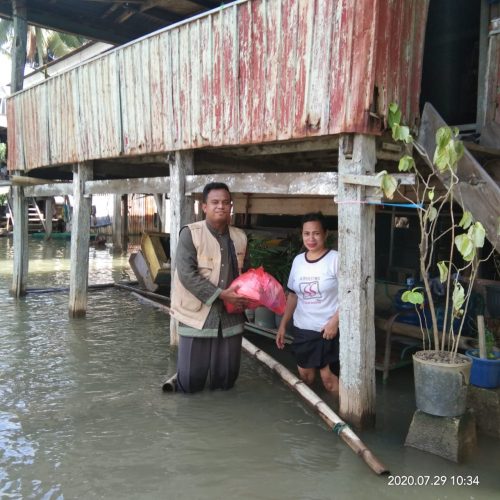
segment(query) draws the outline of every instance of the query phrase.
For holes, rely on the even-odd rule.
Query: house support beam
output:
[[[50,197],[45,200],[45,241],[51,238],[53,227],[52,218],[53,220],[53,209],[54,205],[53,201],[54,201],[52,197]]]
[[[26,0],[12,0],[12,13],[14,37],[12,42],[11,57],[12,64],[11,69],[11,94],[15,93],[23,88],[24,74],[26,59],[27,35],[27,13]]]
[[[339,175],[338,198],[339,253],[340,341],[340,414],[350,423],[358,428],[373,427],[375,420],[375,330],[374,323],[375,247],[375,209],[373,205],[364,203],[366,194],[369,187],[357,184],[347,183],[342,179],[352,180],[351,174],[364,175],[375,172],[376,156],[375,137],[358,134],[342,136],[339,151]]]
[[[11,289],[11,293],[14,297],[18,298],[26,294],[26,289],[29,259],[28,240],[28,212],[26,200],[22,186],[12,186],[13,202],[13,245],[14,249],[13,270],[13,277]]]
[[[74,201],[73,208],[71,239],[71,260],[70,279],[69,302],[69,317],[81,317],[85,316],[87,307],[88,283],[89,251],[90,234],[91,210],[92,201],[90,196],[85,196],[84,192],[85,182],[92,179],[93,175],[93,162],[85,162],[74,165],[73,170],[73,197]]]
[[[128,194],[123,194],[121,197],[122,210],[121,229],[121,234],[122,238],[121,243],[122,252],[126,252],[128,248],[128,218],[129,214],[128,205]]]
[[[122,211],[122,202],[121,195],[115,193],[114,197],[113,214],[112,226],[113,252],[120,253],[122,250],[123,236],[122,232],[123,228]]]
[[[186,191],[186,176],[194,174],[194,156],[193,151],[179,151],[175,153],[175,159],[170,165],[170,233],[171,271],[173,277],[175,270],[175,256],[178,243],[180,228],[189,223],[194,221],[194,198],[185,195]],[[171,345],[178,345],[177,321],[170,317],[170,339]],[[171,295],[176,292],[172,287]]]

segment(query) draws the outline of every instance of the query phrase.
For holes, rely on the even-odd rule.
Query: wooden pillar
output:
[[[181,152],[176,152],[174,161],[170,165],[170,239],[171,267],[172,277],[175,270],[175,253],[177,248],[179,232],[182,226],[194,220],[194,203],[192,197],[185,197],[186,175],[192,175],[194,172],[194,165],[193,160],[194,156],[192,151],[183,151]],[[171,316],[170,323],[170,337],[171,345],[178,345],[177,323]],[[171,289],[171,295],[176,291]]]
[[[11,289],[11,294],[18,298],[26,294],[26,289],[29,259],[28,240],[28,210],[23,188],[22,186],[12,186],[13,202],[13,245],[14,249],[13,270],[13,277]],[[20,175],[20,171],[15,173]]]
[[[500,19],[495,19],[492,23],[492,29],[490,32],[487,56],[485,77],[483,85],[484,90],[482,95],[484,95],[481,110],[482,115],[478,118],[483,120],[483,127],[490,122],[497,122],[499,125],[498,106],[497,102],[500,96],[500,91],[499,87],[500,81]]]
[[[113,237],[113,252],[121,252],[122,250],[123,237],[122,232],[123,227],[122,216],[122,206],[121,195],[115,193],[114,198],[113,221],[112,227]]]
[[[122,221],[121,235],[122,239],[121,242],[121,246],[122,252],[127,252],[128,246],[128,194],[123,194],[121,198],[122,212],[122,218],[121,223]]]
[[[368,174],[375,171],[376,157],[375,137],[356,134],[341,137],[339,152],[338,222],[339,252],[340,256],[339,267],[340,329],[340,414],[355,427],[362,428],[373,426],[375,422],[375,337],[374,314],[375,252],[375,206],[363,204],[366,187],[342,182],[342,174]]]
[[[168,232],[170,226],[167,226],[166,207],[166,196],[163,194],[155,194],[154,196],[156,204],[159,221],[159,232]]]
[[[24,72],[26,61],[27,33],[27,15],[26,0],[12,0],[12,13],[14,36],[11,52],[11,59],[12,63],[11,70],[11,93],[17,92],[23,88]]]
[[[91,211],[92,200],[90,195],[85,196],[85,183],[89,180],[93,180],[93,162],[77,163],[73,168],[73,196],[74,200],[71,235],[71,258],[69,304],[69,313],[70,317],[78,317],[85,316],[87,307],[88,278]]]
[[[46,199],[45,200],[45,240],[47,240],[51,238],[53,227],[52,221],[53,217],[53,198],[51,197]]]

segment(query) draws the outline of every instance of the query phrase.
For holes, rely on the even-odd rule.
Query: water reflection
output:
[[[389,386],[380,396],[380,428],[364,438],[396,474],[451,474],[459,472],[480,473],[482,488],[456,491],[451,488],[406,488],[395,490],[387,486],[387,479],[376,477],[336,436],[326,431],[321,421],[266,369],[253,360],[243,356],[241,376],[234,390],[223,392],[204,392],[193,397],[162,394],[159,384],[165,375],[174,372],[176,353],[168,344],[168,319],[163,312],[142,304],[125,291],[112,288],[90,292],[86,319],[70,320],[67,313],[68,293],[31,294],[19,301],[9,297],[12,250],[10,239],[0,238],[0,258],[0,498],[213,499],[224,498],[259,499],[294,499],[399,498],[403,495],[415,498],[491,498],[497,490],[498,447],[481,444],[486,456],[459,468],[440,459],[403,447],[404,436],[398,431],[408,426],[412,406],[403,414],[397,412],[409,402],[403,394],[392,413],[383,409],[395,405]],[[69,282],[69,242],[30,243],[29,287],[67,286]],[[90,283],[103,283],[130,275],[126,256],[115,256],[108,250],[90,252]]]

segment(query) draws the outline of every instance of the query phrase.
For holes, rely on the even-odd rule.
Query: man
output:
[[[178,329],[179,337],[177,380],[176,389],[181,392],[191,393],[203,390],[208,375],[210,389],[231,389],[239,375],[242,335],[245,320],[243,314],[229,314],[225,311],[223,300],[243,310],[248,300],[236,294],[236,287],[229,287],[233,280],[240,274],[246,253],[247,239],[243,231],[229,225],[232,202],[228,186],[222,182],[206,184],[203,191],[202,207],[206,220],[189,224],[181,229],[176,254],[176,267],[174,275],[174,286],[171,304],[171,315],[179,321]]]

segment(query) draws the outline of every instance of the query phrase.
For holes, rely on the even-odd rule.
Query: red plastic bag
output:
[[[284,313],[285,309],[286,300],[282,285],[271,275],[263,270],[263,266],[256,269],[250,269],[246,272],[242,274],[232,282],[231,287],[237,284],[238,288],[236,293],[250,300],[248,308],[253,309],[263,306],[280,315]],[[231,313],[242,312],[232,304],[225,302],[226,311]]]

